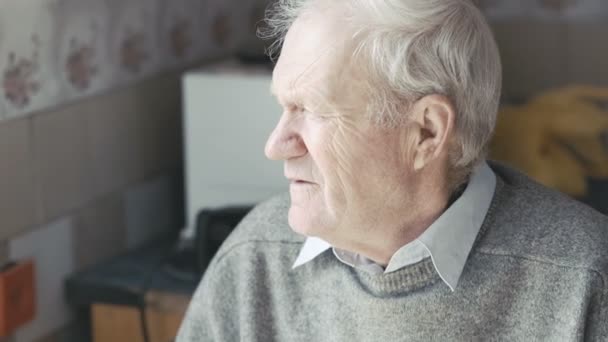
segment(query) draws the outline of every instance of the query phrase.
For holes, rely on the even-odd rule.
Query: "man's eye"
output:
[[[307,111],[303,106],[295,105],[288,105],[290,106],[286,106],[286,110],[290,113],[295,114],[299,114],[307,112]]]
[[[319,111],[312,108],[303,107],[301,110],[301,113],[312,118],[313,119],[323,119],[323,116]]]
[[[303,106],[297,106],[296,110],[294,112],[298,114],[305,115],[307,116],[313,114],[314,112],[313,110],[307,107]]]

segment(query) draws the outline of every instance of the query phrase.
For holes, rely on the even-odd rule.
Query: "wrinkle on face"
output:
[[[295,104],[308,108],[317,115],[324,118],[332,118],[340,116],[348,116],[359,113],[366,102],[364,98],[365,92],[361,91],[364,86],[363,78],[351,64],[352,43],[350,39],[350,31],[345,22],[341,20],[323,20],[318,13],[306,13],[295,21],[288,33],[285,40],[282,54],[275,69],[275,74],[284,74],[287,69],[293,76],[288,79],[273,77],[273,91],[282,105]],[[327,11],[335,11],[331,6],[327,6]],[[322,14],[327,18],[326,13]]]
[[[365,244],[379,245],[377,241],[389,238],[385,233],[400,223],[394,218],[403,214],[403,208],[409,205],[408,194],[411,184],[407,161],[409,157],[404,148],[406,129],[381,127],[370,121],[367,112],[369,97],[364,75],[350,64],[348,31],[337,19],[322,15],[298,18],[287,35],[283,49],[273,75],[273,86],[277,97],[284,110],[282,120],[288,120],[289,127],[277,126],[276,136],[295,134],[302,145],[302,154],[284,154],[285,169],[293,176],[298,175],[315,183],[300,193],[293,189],[289,220],[290,225],[298,232],[305,235],[321,237],[339,248],[350,250],[355,246],[365,251]]]

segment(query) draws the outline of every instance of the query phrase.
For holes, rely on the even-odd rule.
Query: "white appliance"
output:
[[[186,240],[194,238],[196,216],[200,209],[212,209],[225,206],[254,204],[275,194],[288,190],[288,183],[283,175],[282,162],[266,160],[264,153],[264,148],[267,138],[280,118],[281,109],[270,93],[271,71],[245,72],[238,69],[231,71],[212,71],[198,70],[187,73],[183,79],[184,105],[184,125],[186,216],[186,227],[182,231],[182,239]]]

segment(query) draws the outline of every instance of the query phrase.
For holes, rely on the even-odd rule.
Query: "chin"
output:
[[[298,234],[306,236],[310,236],[311,227],[306,217],[303,218],[304,214],[300,208],[294,208],[293,206],[289,209],[288,220],[289,225],[294,232]]]
[[[309,237],[315,236],[316,237],[320,237],[321,230],[321,226],[319,222],[315,222],[315,215],[308,211],[298,207],[291,206],[289,210],[288,218],[288,222],[291,228],[295,233]]]

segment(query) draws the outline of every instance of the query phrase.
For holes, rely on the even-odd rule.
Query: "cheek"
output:
[[[405,183],[405,178],[407,174],[406,153],[398,134],[389,135],[382,132],[368,132],[364,134],[351,130],[337,135],[332,143],[330,155],[335,156],[335,174],[349,207],[356,210],[361,210],[367,207],[370,202],[382,202],[382,197],[401,190]]]
[[[319,185],[316,202],[325,208],[331,216],[337,216],[342,210],[341,208],[346,201],[345,193],[346,187],[345,181],[351,168],[350,163],[345,159],[344,146],[338,136],[335,126],[329,123],[320,123],[314,122],[308,126],[306,143],[310,157],[310,161],[311,173],[314,179]]]
[[[324,145],[324,155],[326,159],[323,163],[327,190],[333,197],[335,207],[341,207],[342,211],[350,207],[362,191],[362,181],[364,178],[366,164],[370,162],[361,149],[363,143],[363,137],[354,130],[341,129],[335,131],[328,139]]]

